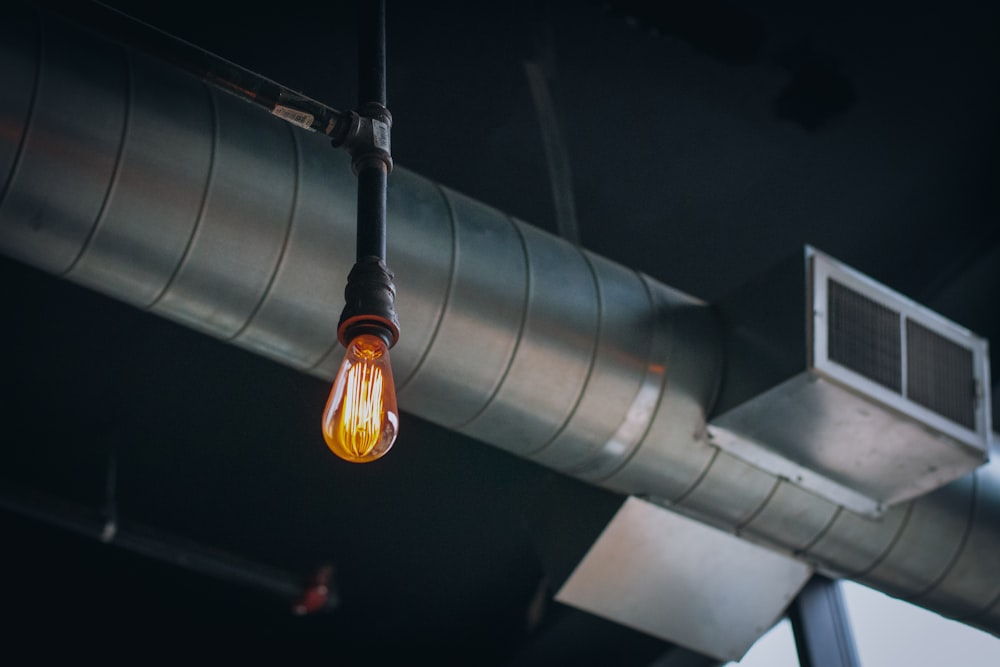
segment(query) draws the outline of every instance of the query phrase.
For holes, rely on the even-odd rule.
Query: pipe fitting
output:
[[[391,133],[392,117],[387,108],[376,102],[368,102],[358,111],[350,112],[347,122],[343,123],[343,130],[338,131],[331,139],[331,144],[337,148],[344,148],[351,156],[354,173],[358,174],[361,170],[372,167],[385,169],[386,173],[391,173],[393,166],[391,154]]]
[[[367,256],[360,259],[350,271],[345,289],[345,306],[342,312],[338,326],[338,339],[345,348],[356,336],[367,333],[380,336],[391,349],[399,339],[399,326],[398,317],[394,307],[396,289],[393,281],[394,275],[382,259],[374,256]]]

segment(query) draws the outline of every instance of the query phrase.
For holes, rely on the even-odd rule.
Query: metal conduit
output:
[[[805,560],[833,576],[845,576],[1000,635],[1000,483],[996,463],[913,502],[895,507],[878,521],[863,518],[720,451],[704,433],[722,362],[716,322],[706,304],[398,167],[391,180],[388,206],[393,229],[387,253],[400,278],[398,302],[406,333],[392,353],[403,410],[606,488],[641,496]],[[327,138],[300,130],[181,72],[56,18],[6,6],[0,34],[0,252],[324,379],[333,377],[342,354],[336,335],[343,279],[352,264],[356,183],[347,157],[330,148]]]

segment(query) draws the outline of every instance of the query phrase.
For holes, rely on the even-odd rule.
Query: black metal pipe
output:
[[[385,0],[361,0],[359,14],[359,109],[362,114],[380,121],[389,119],[385,107],[387,101],[386,86]],[[358,262],[367,257],[385,258],[386,195],[388,166],[381,159],[368,159],[376,149],[388,147],[379,146],[377,134],[373,131],[371,152],[363,151],[355,155],[355,164],[358,180],[357,257]]]
[[[375,163],[358,170],[358,194],[357,255],[356,259],[360,261],[367,257],[375,257],[384,261],[386,253],[386,242],[387,170],[381,162]]]
[[[337,110],[253,72],[100,2],[84,2],[64,0],[34,0],[37,6],[109,37],[125,47],[134,48],[185,71],[205,82],[301,127],[333,136],[339,136],[347,132],[351,119],[350,114]]]
[[[394,308],[395,289],[392,271],[385,265],[386,243],[387,178],[392,168],[390,149],[391,115],[385,106],[386,98],[385,11],[384,0],[361,0],[359,16],[359,106],[354,129],[345,143],[353,158],[353,166],[358,179],[356,241],[356,263],[349,276],[345,294],[345,305],[338,327],[338,338],[345,347],[357,335],[368,333],[381,336],[391,348],[399,338],[398,317]]]
[[[359,14],[359,100],[361,105],[375,101],[383,107],[387,105],[386,91],[385,0],[361,0]]]
[[[267,591],[290,603],[298,600],[306,589],[306,582],[300,576],[172,535],[157,531],[133,522],[116,522],[109,526],[109,516],[4,482],[0,484],[0,510],[14,513],[148,557],[152,559],[235,584]],[[326,608],[333,609],[338,603],[337,595],[331,594],[325,602]]]

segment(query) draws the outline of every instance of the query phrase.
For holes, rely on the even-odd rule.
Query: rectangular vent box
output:
[[[964,475],[988,461],[991,433],[989,362],[987,341],[809,246],[799,255],[714,304],[723,323],[727,366],[708,432],[714,444],[745,461],[864,515],[878,516],[891,505],[920,496]]]

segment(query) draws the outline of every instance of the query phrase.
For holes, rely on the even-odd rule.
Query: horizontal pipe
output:
[[[0,509],[13,513],[165,563],[242,586],[265,591],[285,600],[290,608],[305,594],[307,583],[305,579],[269,566],[247,560],[221,550],[210,548],[127,521],[117,519],[113,521],[96,511],[69,504],[57,499],[4,484],[0,486]],[[326,609],[333,610],[339,601],[334,594],[326,598]]]
[[[994,464],[872,521],[720,451],[706,436],[706,417],[717,392],[722,358],[719,327],[707,304],[398,167],[388,181],[389,253],[398,281],[397,308],[406,330],[392,354],[401,408],[413,414],[605,488],[645,497],[808,562],[831,576],[846,576],[992,632],[1000,634],[1000,577],[996,577],[996,554],[1000,552],[1000,485]],[[325,137],[304,132],[148,56],[101,39],[53,17],[7,8],[0,56],[6,84],[0,94],[0,252],[321,378],[332,378],[343,353],[336,336],[343,281],[353,262],[356,182],[347,157],[331,149]]]

